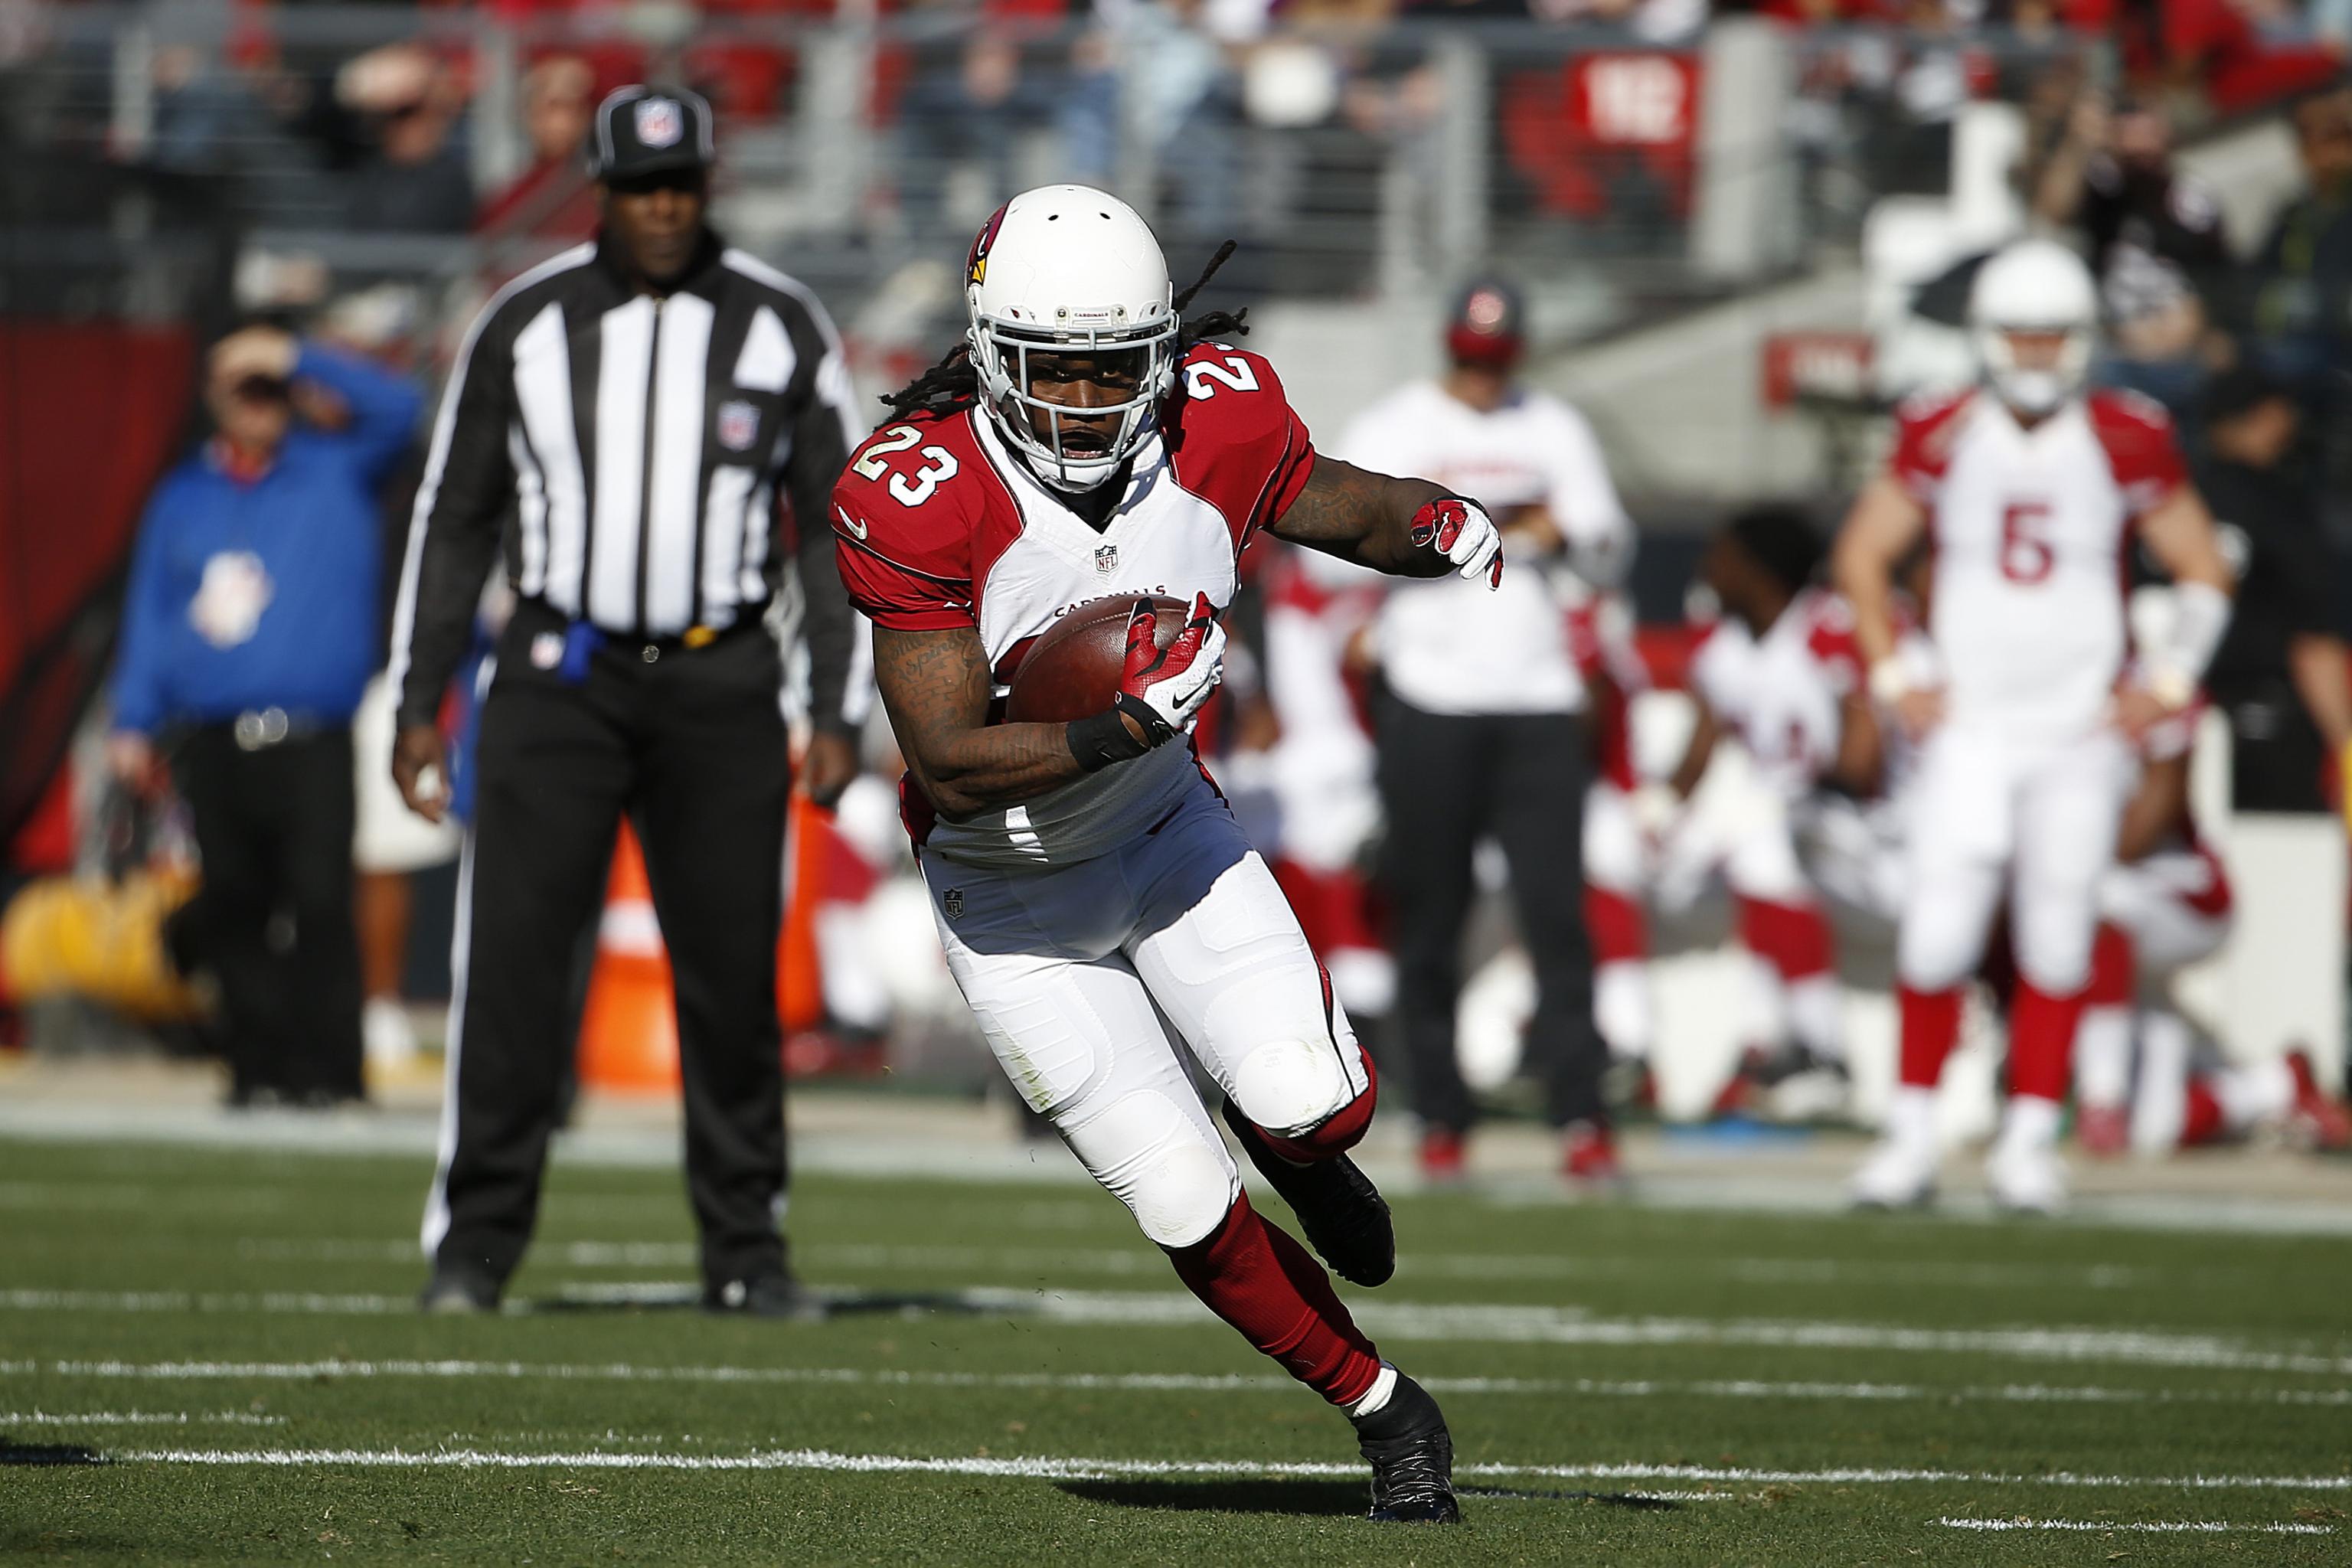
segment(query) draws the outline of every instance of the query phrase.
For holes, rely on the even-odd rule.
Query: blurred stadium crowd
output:
[[[0,994],[16,1049],[107,1049],[142,1040],[237,1058],[209,1005],[189,816],[153,756],[103,742],[135,683],[140,603],[119,611],[141,510],[185,482],[163,477],[248,394],[286,399],[293,427],[373,437],[345,533],[366,545],[278,584],[382,651],[429,395],[487,290],[596,224],[580,144],[601,95],[634,79],[692,83],[719,110],[720,226],[825,296],[869,393],[901,382],[960,309],[952,263],[991,206],[1042,177],[1095,182],[1142,199],[1174,257],[1240,237],[1221,301],[1349,301],[1355,331],[1417,334],[1402,363],[1436,363],[1435,300],[1496,267],[1544,301],[1560,279],[1595,279],[1599,302],[1538,310],[1528,374],[1574,387],[1578,342],[1657,328],[1751,290],[1842,268],[1901,301],[1894,314],[1794,346],[1789,401],[1872,455],[1897,395],[1966,376],[1963,311],[1974,267],[2004,233],[1906,230],[1885,216],[1965,182],[1974,106],[2006,108],[1998,175],[2011,217],[2077,242],[2098,278],[2107,332],[2095,375],[2171,409],[2253,587],[2215,675],[2210,740],[2240,811],[2325,815],[2351,723],[2341,590],[2352,509],[2352,2],[2333,0],[1096,0],[424,5],[90,5],[0,0],[0,137],[9,148],[5,476],[0,476]],[[1789,516],[1827,534],[1853,473],[1694,497],[1657,467],[1619,479],[1644,552],[1623,595],[1550,573],[1604,751],[1584,841],[1602,1031],[1623,1062],[1618,1099],[1673,1114],[1874,1118],[1885,1079],[1885,937],[1773,859],[1793,829],[1755,758],[1705,769],[1685,688],[1723,605],[1699,551],[1744,501],[1792,502],[1780,522],[1734,525],[1752,566],[1790,574]],[[1276,868],[1366,1037],[1385,1047],[1396,990],[1381,885],[1377,741],[1368,718],[1379,590],[1318,574],[1267,542],[1236,626],[1235,673],[1202,749]],[[862,778],[833,815],[795,807],[780,999],[793,1071],[988,1082],[897,827],[888,731],[876,722]],[[355,879],[327,878],[269,939],[286,952],[349,909],[360,968],[333,992],[377,1088],[423,1079],[437,1034],[456,837],[407,818],[385,778],[391,717],[362,667],[316,707],[352,716]],[[633,849],[623,842],[602,927],[583,933],[577,979],[585,1082],[664,1089],[676,1072],[659,942]],[[1466,1079],[1491,1104],[1509,1104],[1536,985],[1485,849],[1456,1045]],[[2352,1137],[2308,1065],[2280,1079],[2291,1044],[2332,1079],[2343,1040],[2281,1036],[2234,1059],[2270,1076],[2189,1117],[2200,1136],[2277,1124],[2325,1144]],[[2267,135],[2285,198],[2244,225],[2183,149]],[[298,1044],[242,1087],[295,1105],[341,1105],[364,1090]],[[2343,834],[2331,823],[2315,878],[2329,1022],[2342,1034]],[[1787,201],[1743,205],[1725,183],[1769,163]],[[2160,1014],[2194,1034],[2224,1002],[2167,993]],[[218,616],[263,617],[252,584],[220,584]],[[2312,839],[2238,876],[2301,878]],[[461,679],[446,721],[463,738],[468,691]]]

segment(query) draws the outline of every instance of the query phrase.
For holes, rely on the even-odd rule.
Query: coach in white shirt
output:
[[[1633,532],[1587,421],[1560,400],[1517,385],[1514,374],[1525,346],[1524,301],[1509,283],[1486,279],[1463,290],[1447,327],[1451,367],[1441,378],[1403,387],[1360,416],[1342,444],[1346,459],[1381,472],[1423,474],[1483,504],[1504,528],[1509,565],[1498,590],[1454,578],[1396,585],[1374,629],[1383,689],[1377,706],[1380,780],[1389,823],[1382,868],[1393,902],[1400,1010],[1429,1174],[1454,1174],[1475,1110],[1454,1062],[1454,1007],[1461,983],[1460,939],[1473,895],[1472,847],[1486,834],[1498,840],[1509,866],[1518,924],[1538,973],[1539,1000],[1528,1034],[1528,1058],[1546,1075],[1551,1119],[1567,1132],[1566,1168],[1574,1177],[1605,1179],[1616,1173],[1599,1084],[1606,1057],[1591,1019],[1590,949],[1580,919],[1580,805],[1592,764],[1584,727],[1585,689],[1570,651],[1557,578],[1569,571],[1599,587],[1615,584],[1632,556]]]

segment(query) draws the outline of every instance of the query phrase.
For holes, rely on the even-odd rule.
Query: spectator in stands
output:
[[[171,775],[191,809],[203,888],[173,926],[174,958],[217,979],[229,1043],[232,1105],[268,1099],[317,1107],[362,1099],[361,988],[352,902],[353,761],[349,722],[377,658],[378,483],[411,442],[422,399],[404,381],[274,329],[251,327],[222,340],[208,358],[205,399],[219,433],[165,479],[150,503],[136,546],[112,689],[111,769],[136,788],[155,786],[159,737],[172,733]],[[299,406],[338,405],[342,428],[304,427]]]
[[[352,228],[373,232],[463,234],[475,216],[471,178],[463,146],[455,134],[463,106],[463,93],[439,60],[420,47],[396,44],[373,50],[349,62],[337,78],[338,101],[367,121],[373,143],[368,155],[345,178],[349,199],[346,220]]]
[[[900,106],[898,181],[901,210],[916,248],[938,249],[941,233],[969,226],[967,219],[947,210],[950,178],[960,164],[977,164],[985,177],[988,205],[992,206],[1014,192],[1012,160],[1020,133],[1049,122],[1056,113],[1055,84],[1024,60],[1024,34],[1059,22],[1062,6],[1049,0],[1044,7],[1020,0],[986,0],[975,8],[974,26],[945,36],[930,35],[916,49],[915,73]],[[950,8],[942,0],[932,10]]]
[[[2204,437],[2196,459],[2197,486],[2211,508],[2240,580],[2235,614],[2207,675],[2207,688],[2231,722],[2234,741],[2232,805],[2240,812],[2325,814],[2324,778],[2330,762],[2343,763],[2352,741],[2352,658],[2340,633],[2336,602],[2337,564],[2325,540],[2317,490],[2305,464],[2296,461],[2303,416],[2287,385],[2250,366],[2218,376],[2203,398]]]
[[[598,209],[582,153],[596,100],[593,68],[578,55],[555,55],[541,61],[525,75],[521,87],[524,129],[532,153],[530,165],[502,190],[483,202],[473,225],[478,230],[565,239],[585,239],[596,227]]]
[[[2087,237],[2092,270],[2110,291],[2107,306],[2114,312],[2116,275],[2144,276],[2152,261],[2178,272],[2197,296],[2210,300],[2223,282],[2231,262],[2219,202],[2208,186],[2173,166],[2171,122],[2161,105],[2126,100],[2111,110],[2104,94],[2094,88],[2078,97],[2064,132],[2042,168],[2031,197],[2037,216],[2056,226],[2080,225]]]
[[[2279,373],[2315,388],[2352,365],[2352,88],[2343,88],[2305,101],[2294,110],[2294,128],[2308,189],[2284,208],[2252,263],[2250,331],[2263,341],[2265,355]]]

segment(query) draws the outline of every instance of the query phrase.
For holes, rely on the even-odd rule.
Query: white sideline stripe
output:
[[[1702,1345],[1981,1355],[2328,1375],[2352,1375],[2352,1355],[2263,1351],[2221,1337],[2157,1331],[2075,1328],[1935,1330],[1849,1321],[1587,1317],[1577,1310],[1527,1306],[1358,1301],[1351,1310],[1373,1336],[1396,1340],[1625,1346]],[[414,1311],[411,1298],[383,1294],[121,1292],[17,1289],[0,1292],[0,1310],[201,1311],[370,1315]],[[1083,1326],[1197,1325],[1216,1321],[1194,1296],[1175,1292],[1053,1292],[975,1287],[954,1297],[971,1310],[1031,1314],[1050,1321]],[[569,1288],[562,1299],[587,1304],[677,1304],[685,1289],[673,1282],[635,1282]]]
[[[236,1411],[208,1413],[123,1411],[71,1413],[34,1410],[27,1412],[0,1412],[0,1426],[39,1426],[69,1427],[151,1426],[184,1426],[194,1423],[258,1426],[285,1426],[287,1417]]]
[[[311,1381],[324,1379],[425,1378],[768,1384],[809,1384],[1188,1392],[1289,1391],[1295,1381],[1279,1374],[1128,1373],[993,1373],[826,1367],[661,1366],[627,1363],[539,1363],[475,1360],[324,1360],[303,1362],[172,1362],[143,1363],[106,1361],[0,1362],[0,1374],[164,1381]],[[2334,1407],[2352,1406],[2352,1389],[2251,1389],[2183,1390],[2017,1384],[1946,1387],[1927,1384],[1733,1380],[1673,1381],[1422,1376],[1417,1381],[1433,1392],[1466,1394],[1622,1397],[1694,1397],[1893,1402],[2059,1404],[2244,1404]]]
[[[130,1450],[109,1456],[120,1461],[174,1464],[278,1466],[346,1465],[384,1468],[575,1468],[716,1470],[817,1469],[856,1472],[916,1472],[1041,1479],[1096,1479],[1162,1476],[1361,1476],[1361,1464],[1325,1461],[1184,1460],[856,1455],[819,1449],[758,1450],[740,1455],[624,1453],[598,1450],[535,1453],[467,1449],[181,1449]],[[1527,1478],[1580,1480],[1872,1485],[1912,1484],[2039,1485],[2068,1489],[2252,1489],[2338,1491],[2352,1489],[2352,1475],[2144,1477],[2071,1473],[2012,1473],[1910,1468],[1833,1468],[1794,1470],[1633,1463],[1551,1465],[1477,1463],[1455,1466],[1456,1477]]]
[[[1401,1260],[1406,1276],[1475,1279],[1567,1280],[1704,1274],[1763,1284],[1832,1284],[1878,1282],[1992,1289],[2058,1285],[2100,1289],[2141,1289],[2166,1281],[2158,1270],[2116,1265],[2050,1266],[1989,1263],[1864,1262],[1804,1258],[1652,1258],[1618,1255],[1521,1255],[1412,1252]],[[1053,1249],[996,1247],[800,1243],[794,1253],[808,1262],[839,1268],[974,1269],[1065,1269],[1126,1277],[1165,1278],[1167,1262],[1154,1248]],[[246,1237],[236,1244],[239,1258],[256,1261],[384,1262],[414,1267],[419,1255],[414,1240],[299,1240]],[[693,1244],[581,1240],[539,1247],[535,1254],[574,1267],[684,1267],[700,1256]]]
[[[1943,1517],[1931,1521],[1941,1527],[1987,1532],[2033,1531],[2089,1532],[2208,1533],[2243,1532],[2287,1535],[2323,1535],[2335,1533],[2333,1526],[2292,1522],[2235,1523],[2214,1521],[2096,1521],[2014,1519],[1979,1519]]]

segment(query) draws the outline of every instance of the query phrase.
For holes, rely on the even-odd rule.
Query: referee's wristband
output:
[[[1139,757],[1151,749],[1150,742],[1139,739],[1128,728],[1120,710],[1117,706],[1089,717],[1066,723],[1066,742],[1075,759],[1086,772],[1093,773],[1116,763]]]

